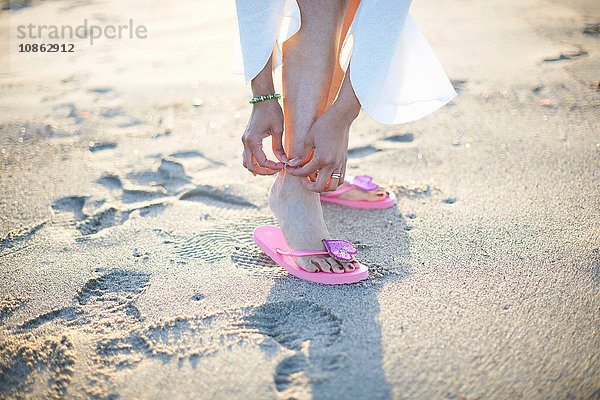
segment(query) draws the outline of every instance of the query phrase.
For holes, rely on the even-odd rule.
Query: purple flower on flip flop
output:
[[[351,184],[359,189],[366,191],[371,191],[376,189],[380,186],[372,182],[373,177],[366,175],[359,175],[361,176],[356,176]]]
[[[327,251],[331,256],[337,260],[349,262],[354,260],[353,254],[356,254],[358,251],[355,246],[348,242],[344,240],[325,240],[324,238],[323,242],[325,245]]]

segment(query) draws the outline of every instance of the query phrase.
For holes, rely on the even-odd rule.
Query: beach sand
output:
[[[451,104],[419,121],[399,126],[379,125],[362,112],[351,131],[348,173],[370,175],[396,193],[398,206],[385,210],[357,210],[326,204],[323,211],[333,236],[356,243],[371,278],[358,284],[335,286],[313,284],[291,277],[259,251],[250,237],[254,227],[275,222],[265,201],[272,177],[254,177],[241,167],[241,136],[250,112],[250,90],[241,77],[230,75],[235,12],[233,1],[102,1],[27,1],[21,9],[0,12],[2,38],[26,24],[116,24],[132,22],[146,26],[148,38],[61,41],[75,44],[75,53],[17,53],[14,45],[35,40],[3,40],[0,90],[0,398],[289,399],[418,399],[465,398],[600,399],[600,60],[599,9],[595,0],[566,2],[543,0],[466,2],[422,0],[413,5],[413,14],[460,94]]]

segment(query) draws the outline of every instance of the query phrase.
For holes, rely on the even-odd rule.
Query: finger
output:
[[[331,192],[337,190],[338,187],[344,182],[343,175],[341,171],[341,169],[345,167],[341,166],[340,167],[335,169],[335,172],[333,172],[329,181],[325,189],[325,192]]]
[[[242,155],[243,164],[244,168],[249,169],[253,164],[252,159],[252,155],[248,148],[244,148]]]
[[[289,161],[288,157],[285,153],[282,141],[283,135],[283,127],[278,127],[271,130],[272,142],[272,147],[274,155],[276,156],[278,160],[285,163]]]
[[[306,148],[302,150],[301,155],[296,157],[289,161],[289,166],[293,167],[297,167],[305,164],[310,161],[313,157],[314,153],[314,148]]]
[[[318,170],[322,166],[320,162],[319,163],[315,157],[310,162],[300,167],[290,168],[289,167],[287,171],[292,175],[297,176],[308,176],[312,174]]]
[[[245,134],[242,138],[243,146],[244,144],[244,149],[242,154],[243,162],[243,166],[251,172],[255,177],[259,171],[257,168],[255,160],[250,149],[250,143]]]
[[[334,177],[330,177],[329,181],[328,181],[326,186],[324,190],[324,192],[331,192],[335,191],[340,184],[340,182],[341,178]]]
[[[338,173],[341,177],[337,179],[337,185],[336,185],[334,190],[337,190],[341,185],[345,183],[345,175],[346,165],[344,164]],[[334,186],[333,184],[330,184],[329,187],[330,188]]]
[[[280,172],[280,170],[265,168],[261,167],[257,162],[254,156],[252,154],[251,159],[251,163],[249,168],[248,169],[252,172],[256,174],[263,175],[272,175],[276,174]]]
[[[328,169],[321,170],[317,176],[317,180],[314,182],[308,182],[308,183],[304,180],[301,181],[306,189],[314,191],[318,193],[322,193],[324,191],[333,171],[333,167]]]
[[[278,170],[283,169],[284,165],[283,163],[276,163],[270,160],[268,160],[262,148],[262,142],[250,145],[250,149],[258,165],[264,168]]]
[[[267,169],[261,167],[257,165],[254,165],[247,169],[251,172],[256,176],[257,175],[274,175],[280,172],[279,170],[275,170]]]

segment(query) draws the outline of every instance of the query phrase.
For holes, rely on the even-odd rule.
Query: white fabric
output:
[[[411,0],[362,0],[346,37],[340,57],[340,64],[345,71],[350,64],[350,81],[362,108],[376,121],[388,124],[397,124],[416,120],[436,110],[453,99],[456,93],[442,67],[409,12]],[[296,0],[236,0],[238,36],[239,40],[234,47],[234,73],[243,73],[247,82],[251,81],[264,67],[273,53],[273,69],[281,65],[282,44],[299,30],[301,25],[300,11]]]

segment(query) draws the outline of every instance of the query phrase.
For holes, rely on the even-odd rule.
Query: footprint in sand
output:
[[[73,118],[75,123],[76,124],[80,124],[86,119],[81,116],[83,115],[82,111],[78,109],[73,103],[64,103],[53,106],[53,115],[58,118]]]
[[[7,318],[15,311],[19,308],[27,301],[25,297],[9,295],[4,298],[0,300],[0,324]]]
[[[166,179],[181,179],[187,181],[189,180],[189,176],[186,173],[184,168],[182,164],[176,161],[165,158],[163,158],[157,170],[158,174],[159,174]]]
[[[118,176],[109,174],[110,175],[104,175],[95,182],[109,189],[110,190],[120,190],[124,187],[121,180]]]
[[[199,259],[210,263],[221,262],[230,260],[236,267],[240,268],[253,275],[264,277],[280,277],[287,274],[256,246],[252,238],[252,232],[256,226],[265,225],[277,225],[276,219],[269,217],[255,217],[253,218],[243,218],[231,224],[223,224],[219,227],[203,231],[191,236],[182,236],[170,233],[159,231],[157,233],[167,239],[165,244],[172,244],[174,255],[186,259]]]
[[[259,335],[271,338],[284,348],[296,351],[295,355],[285,358],[276,366],[273,381],[278,391],[283,392],[291,387],[298,386],[306,379],[322,382],[327,379],[334,379],[336,374],[341,372],[347,364],[345,354],[329,354],[329,347],[339,339],[341,334],[341,320],[327,310],[312,302],[300,300],[267,304],[257,307],[250,307],[204,316],[174,318],[131,332],[125,337],[103,340],[98,344],[97,352],[104,365],[135,366],[135,360],[141,360],[139,353],[143,353],[148,358],[158,358],[166,362],[173,359],[182,360],[187,359],[193,364],[200,362],[202,358],[214,355],[221,349],[241,344]],[[310,355],[306,355],[300,351],[305,343],[310,343]]]
[[[193,189],[185,192],[178,198],[181,200],[194,201],[198,201],[212,205],[218,206],[222,206],[230,208],[232,207],[236,208],[243,207],[258,209],[257,206],[241,196],[229,193],[227,188],[218,188],[208,185],[200,185]]]
[[[342,372],[347,360],[344,355],[332,355],[329,349],[341,336],[342,320],[316,303],[304,300],[280,302],[231,310],[209,315],[182,316],[148,325],[135,305],[136,299],[145,292],[150,283],[150,275],[133,271],[113,270],[89,280],[74,297],[72,306],[54,310],[27,321],[15,329],[10,343],[0,345],[0,384],[10,393],[28,391],[42,397],[64,395],[71,378],[76,356],[72,342],[67,335],[42,336],[36,329],[50,323],[88,335],[92,342],[88,383],[83,389],[89,394],[94,393],[109,397],[113,390],[111,379],[118,369],[134,368],[146,358],[158,358],[166,362],[173,360],[188,360],[193,365],[223,349],[249,342],[260,344],[260,338],[270,338],[285,349],[295,351],[295,355],[285,358],[276,366],[273,381],[278,391],[283,392],[301,384],[303,379],[314,380],[317,384]],[[310,354],[304,354],[303,350],[310,342]],[[203,295],[195,295],[192,300],[201,300]]]
[[[410,186],[393,185],[391,187],[398,197],[404,197],[410,199],[415,199],[428,198],[433,195],[441,193],[440,190],[427,184],[423,185],[416,186],[408,187]]]
[[[17,331],[24,332],[34,329],[45,324],[56,320],[60,323],[65,324],[76,319],[76,318],[82,314],[82,311],[75,307],[63,307],[65,308],[56,309],[43,314],[39,315],[34,318],[27,321],[17,327]]]
[[[143,124],[143,121],[129,115],[120,107],[108,107],[100,110],[100,116],[114,120],[118,127],[123,128],[135,126]]]
[[[142,294],[149,284],[149,276],[148,274],[131,271],[119,270],[113,270],[98,277],[89,280],[76,295],[74,300],[80,305],[86,305],[95,304],[104,307],[108,304],[112,308],[124,305],[130,303]]]
[[[142,191],[131,190],[123,192],[124,203],[135,203],[135,206],[120,209],[113,205],[107,204],[105,199],[95,200],[88,196],[69,196],[57,200],[51,205],[55,213],[52,222],[60,225],[73,226],[84,236],[91,235],[108,228],[123,224],[129,217],[132,212],[138,210],[141,216],[155,215],[166,208],[166,203],[157,200],[165,195],[160,191]],[[118,182],[113,175],[100,178],[107,182]]]
[[[206,296],[200,293],[198,293],[194,295],[189,299],[196,301],[200,301],[203,300]]]
[[[97,95],[96,100],[98,100],[101,98],[105,101],[117,98],[121,95],[111,87],[95,87],[97,88],[92,88],[88,89],[88,92]]]
[[[16,327],[17,332],[26,332],[51,322],[66,326],[80,326],[98,333],[98,329],[103,330],[140,322],[142,317],[134,304],[135,300],[144,292],[149,284],[149,275],[132,271],[118,270],[112,270],[98,277],[88,280],[73,299],[73,306],[60,308],[37,316]],[[104,326],[90,322],[94,320],[98,322],[111,322]]]
[[[149,275],[132,271],[112,270],[89,280],[74,297],[72,306],[50,311],[25,322],[14,328],[7,343],[0,343],[0,386],[6,395],[29,392],[34,398],[64,398],[73,373],[76,354],[70,337],[66,334],[43,335],[35,329],[46,324],[54,324],[53,332],[68,328],[92,335],[92,340],[100,339],[99,344],[115,335],[119,337],[132,329],[138,329],[143,320],[134,302],[145,291],[149,284]],[[100,357],[95,352],[91,359],[93,363],[88,385],[83,388],[88,394],[110,393],[111,383],[106,379],[106,366],[102,365]],[[128,361],[121,359],[121,363]]]
[[[243,196],[237,194],[235,189],[229,186],[219,187],[208,185],[192,185],[190,176],[186,173],[184,166],[174,158],[202,158],[216,165],[221,163],[207,158],[195,151],[177,152],[166,158],[162,158],[159,166],[155,171],[151,170],[131,173],[126,176],[138,184],[149,188],[139,188],[125,189],[122,180],[117,175],[108,174],[98,179],[97,183],[111,190],[121,190],[120,202],[127,204],[146,202],[176,195],[179,200],[200,202],[210,205],[230,209],[259,208]],[[75,206],[58,208],[65,211],[78,212],[81,220],[85,216],[80,212],[87,199],[84,197],[79,198],[78,211]],[[188,190],[182,191],[186,186]],[[129,208],[129,212],[134,210]],[[121,221],[125,222],[126,218]]]
[[[276,389],[280,392],[290,391],[295,392],[306,386],[307,381],[318,385],[328,379],[335,379],[336,374],[341,373],[347,364],[347,357],[342,354],[330,354],[329,347],[341,338],[342,321],[336,316],[319,305],[305,300],[296,300],[287,302],[269,303],[258,307],[245,309],[246,315],[236,324],[243,330],[254,331],[272,338],[283,347],[297,352],[293,355],[284,359],[277,365],[273,378]],[[304,343],[310,343],[310,352],[307,356],[302,350]]]
[[[317,385],[327,380],[334,380],[337,373],[340,373],[344,368],[348,366],[348,357],[343,354],[314,356],[309,358],[300,352],[294,355],[286,358],[277,365],[274,375],[274,383],[277,390],[287,398],[285,392],[292,394],[304,391],[310,382]]]
[[[21,250],[27,247],[26,242],[37,233],[40,229],[46,225],[48,221],[43,221],[41,222],[12,231],[8,232],[7,234],[0,238],[0,257],[4,256],[10,253]]]
[[[252,234],[255,227],[263,225],[277,225],[276,219],[265,216],[263,217],[244,218],[232,223],[223,223],[218,227],[199,232],[193,235],[185,236],[159,230],[154,231],[164,239],[163,244],[172,246],[173,254],[182,259],[196,259],[205,261],[207,265],[230,261],[237,267],[249,274],[263,278],[281,278],[294,279],[257,247],[252,238]],[[407,261],[403,261],[400,267],[396,261],[392,263],[380,262],[369,262],[367,265],[369,269],[370,279],[354,284],[358,286],[367,286],[381,283],[380,279],[390,275],[403,276],[410,270],[412,264]],[[416,198],[427,197],[437,190],[429,187],[407,189],[408,195]],[[369,249],[373,246],[365,244],[358,244],[359,251]],[[411,229],[402,221],[400,226],[407,230]]]
[[[170,157],[184,159],[189,159],[200,158],[205,160],[209,162],[214,166],[224,166],[225,164],[219,161],[217,161],[208,157],[201,153],[196,151],[179,151],[181,152],[174,153],[170,155]]]
[[[89,235],[97,233],[104,229],[123,224],[129,217],[130,211],[120,211],[114,207],[110,207],[85,218],[83,222],[77,225],[77,229],[81,232],[82,235]]]
[[[300,351],[304,342],[310,341],[311,347],[327,347],[339,340],[341,333],[341,320],[327,310],[317,304],[304,300],[291,301],[265,304],[258,307],[251,307],[244,309],[243,316],[235,325],[245,330],[255,332],[271,337],[286,349]]]
[[[383,138],[383,140],[396,143],[409,143],[413,141],[415,136],[411,133],[407,133],[405,134],[399,134]]]
[[[114,90],[113,89],[109,87],[98,87],[100,88],[96,88],[88,89],[89,92],[100,94],[105,94],[110,92]]]
[[[124,189],[122,192],[121,201],[126,204],[143,202],[157,199],[167,196],[164,190],[157,189],[153,190],[135,189]]]
[[[348,159],[361,158],[366,157],[372,154],[382,151],[382,150],[371,145],[368,145],[364,146],[356,147],[348,149],[347,156],[348,154]]]
[[[82,211],[86,201],[90,196],[69,196],[56,200],[52,205],[52,209],[59,211],[65,212],[72,213],[74,217],[78,220],[84,219],[86,216]]]
[[[593,36],[597,36],[600,35],[600,23],[596,23],[594,24],[587,24],[582,33]]]
[[[128,174],[126,177],[140,185],[149,186],[154,188],[159,187],[164,188],[169,195],[174,195],[180,192],[183,187],[190,184],[190,178],[187,174],[182,164],[175,160],[167,158],[162,158],[160,164],[156,170],[149,170],[136,172]]]
[[[553,62],[572,59],[584,56],[588,54],[588,52],[580,48],[576,51],[561,53],[558,57],[554,57],[546,58],[542,61],[547,62]]]
[[[68,335],[58,335],[39,337],[30,333],[22,335],[12,335],[10,340],[0,343],[0,386],[3,398],[23,398],[23,394],[27,392],[28,398],[65,398],[74,372],[75,354],[73,343]]]
[[[115,149],[118,145],[114,142],[110,142],[100,143],[90,142],[88,149],[91,152],[96,152],[104,150]]]

